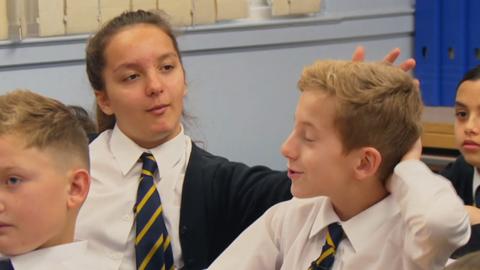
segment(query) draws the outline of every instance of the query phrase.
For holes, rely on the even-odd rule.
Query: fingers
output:
[[[365,57],[365,50],[363,46],[357,46],[352,56],[352,61],[364,61]]]
[[[413,58],[409,58],[399,65],[400,68],[404,71],[409,71],[415,68],[416,64],[415,60]]]
[[[383,62],[390,65],[393,65],[396,60],[397,60],[401,53],[401,50],[398,48],[394,48],[383,58]],[[352,61],[364,61],[365,59],[365,51],[364,47],[360,46],[358,46],[355,50],[352,56]],[[403,62],[399,65],[400,68],[405,71],[409,71],[415,68],[416,64],[415,60],[413,58],[409,58]]]
[[[400,49],[398,48],[394,48],[384,57],[383,61],[388,64],[393,64],[399,56],[400,54]]]

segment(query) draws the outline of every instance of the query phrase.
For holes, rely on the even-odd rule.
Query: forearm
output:
[[[394,174],[389,184],[389,188],[393,196],[398,203],[408,231],[417,245],[434,247],[439,246],[453,249],[466,243],[469,237],[470,230],[469,223],[469,218],[461,200],[458,197],[449,182],[443,178],[431,172],[426,165],[416,159],[402,162],[396,166]]]

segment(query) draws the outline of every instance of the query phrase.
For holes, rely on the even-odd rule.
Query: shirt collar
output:
[[[480,186],[480,176],[478,170],[480,170],[476,167],[472,167],[474,168],[473,179],[473,196],[475,199],[475,194],[476,188]]]
[[[87,250],[87,241],[77,241],[70,243],[41,249],[26,253],[26,254],[15,256],[10,258],[15,269],[34,269],[41,268],[44,263],[49,265],[60,263],[67,261],[71,259],[73,253],[75,258],[82,258]]]
[[[316,217],[315,218],[313,225],[310,232],[309,238],[312,238],[323,230],[330,224],[336,222],[337,222],[341,223],[339,218],[336,214],[331,203],[330,199],[324,197],[324,203],[321,205]]]
[[[346,221],[341,222],[338,216],[337,216],[329,199],[323,204],[318,213],[311,230],[309,237],[310,239],[326,228],[330,223],[339,222],[352,246],[356,252],[365,248],[364,245],[368,244],[370,236],[375,234],[375,233],[385,222],[387,220],[399,214],[399,210],[392,196],[390,195],[372,206]]]
[[[185,137],[183,125],[179,134],[172,139],[162,144],[151,149],[146,149],[138,145],[128,137],[115,125],[110,140],[111,151],[116,162],[123,175],[128,174],[138,161],[143,152],[149,152],[153,154],[159,168],[159,173],[167,171],[178,163],[185,151]]]

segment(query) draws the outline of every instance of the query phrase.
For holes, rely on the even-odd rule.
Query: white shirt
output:
[[[259,269],[306,270],[313,260],[318,258],[325,240],[326,227],[333,222],[340,222],[346,236],[339,244],[332,269],[384,269],[395,270],[399,269],[412,270],[421,269],[426,270],[443,269],[448,257],[455,249],[468,241],[470,233],[469,220],[462,203],[449,182],[434,174],[420,161],[405,161],[396,166],[394,175],[389,182],[390,195],[381,201],[346,221],[340,221],[327,197],[318,197],[310,199],[296,199],[278,204],[269,209],[265,214],[242,233],[220,256],[208,269],[212,270],[237,269]]]
[[[16,256],[10,258],[15,270],[69,270],[102,269],[108,269],[105,263],[105,259],[99,256],[87,248],[87,241],[80,241],[67,244],[60,245],[33,251],[22,255]]]
[[[134,244],[135,232],[133,208],[135,204],[138,186],[142,165],[138,160],[143,152],[151,152],[155,158],[158,166],[158,170],[154,177],[161,199],[165,223],[171,239],[171,244],[176,268],[183,268],[183,263],[179,238],[179,226],[181,199],[184,177],[192,146],[190,138],[183,133],[183,127],[180,134],[171,140],[152,149],[145,149],[137,145],[116,126],[111,130],[103,131],[90,145],[90,153],[92,182],[89,194],[85,203],[82,207],[77,222],[77,238],[89,240],[92,246],[97,252],[105,254],[110,260],[111,269],[130,270],[136,269]]]
[[[480,176],[478,170],[480,170],[476,167],[473,167],[474,172],[473,175],[473,187],[472,189],[473,193],[472,195],[474,199],[474,206],[475,204],[475,193],[476,189],[480,186]]]

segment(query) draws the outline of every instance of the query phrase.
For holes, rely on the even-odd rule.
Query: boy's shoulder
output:
[[[88,269],[108,269],[107,264],[106,256],[101,256],[90,249],[87,241],[77,241],[72,243],[64,244],[32,251],[22,255],[16,256],[11,258],[14,268],[19,270],[26,269],[46,270],[55,269],[75,270]]]

